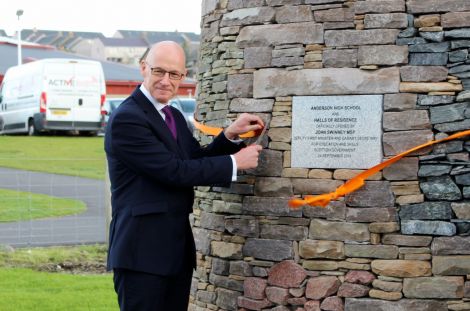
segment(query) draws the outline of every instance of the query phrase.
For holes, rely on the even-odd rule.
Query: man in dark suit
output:
[[[203,149],[191,134],[181,113],[166,104],[176,94],[179,84],[186,74],[184,50],[175,42],[165,41],[153,46],[140,67],[144,82],[111,115],[106,132],[105,143],[112,194],[112,220],[110,228],[108,268],[114,270],[114,282],[121,311],[187,311],[192,272],[195,267],[195,245],[188,217],[191,212],[194,199],[193,187],[200,185],[227,184],[236,179],[237,170],[253,168],[257,166],[261,146],[255,145],[245,147],[237,141],[238,135],[249,130],[258,130],[265,125],[257,115],[243,114]]]

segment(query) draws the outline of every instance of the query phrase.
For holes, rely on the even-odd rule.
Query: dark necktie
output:
[[[169,105],[166,105],[162,110],[165,116],[165,121],[172,134],[172,135],[176,141],[177,135],[176,124],[172,113]]]

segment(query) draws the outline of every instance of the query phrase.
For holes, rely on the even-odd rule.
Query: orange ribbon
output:
[[[298,208],[305,205],[325,207],[329,204],[331,200],[335,200],[361,188],[364,184],[364,180],[388,166],[396,162],[406,155],[432,145],[439,143],[456,139],[465,136],[470,135],[470,130],[464,130],[466,131],[459,132],[439,140],[434,140],[412,148],[393,157],[357,175],[339,187],[334,192],[313,196],[309,195],[304,197],[304,199],[298,198],[291,199],[288,204],[292,208]]]
[[[207,135],[216,136],[220,134],[223,130],[223,128],[211,127],[203,124],[194,119],[193,123],[196,129],[197,129]],[[258,131],[249,131],[239,135],[240,138],[249,138],[253,137],[258,136],[261,131],[257,130]]]

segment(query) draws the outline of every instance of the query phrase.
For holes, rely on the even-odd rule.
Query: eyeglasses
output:
[[[181,80],[184,76],[184,74],[174,71],[167,71],[161,68],[157,67],[153,67],[153,68],[147,63],[146,63],[149,67],[152,75],[157,76],[155,77],[163,78],[166,74],[167,72],[169,75],[169,79],[174,80]]]

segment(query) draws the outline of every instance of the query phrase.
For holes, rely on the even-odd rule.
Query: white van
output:
[[[6,73],[1,87],[0,98],[0,134],[15,133],[27,133],[31,135],[50,130],[68,131],[72,130],[90,134],[95,134],[100,129],[105,112],[103,108],[106,88],[103,70],[100,62],[80,59],[42,59],[22,65],[9,68]]]

